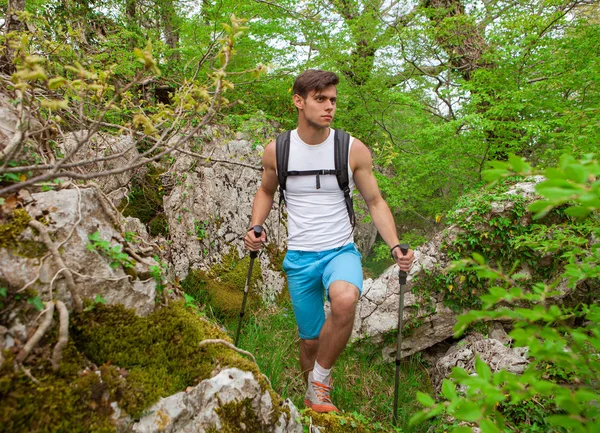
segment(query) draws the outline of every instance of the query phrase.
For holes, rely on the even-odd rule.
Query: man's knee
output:
[[[354,313],[359,297],[359,290],[355,285],[345,281],[336,281],[329,287],[329,296],[331,303],[332,314],[340,314],[345,315]]]
[[[317,338],[315,339],[301,339],[300,342],[301,348],[308,354],[316,353],[318,351],[319,345],[319,339]]]

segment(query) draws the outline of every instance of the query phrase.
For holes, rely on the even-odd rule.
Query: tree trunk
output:
[[[165,42],[169,48],[175,50],[169,57],[170,60],[177,61],[180,59],[180,55],[177,50],[179,47],[179,39],[178,18],[173,0],[161,0],[161,16],[163,24],[163,28],[165,37]]]
[[[470,80],[472,72],[480,68],[488,68],[493,65],[483,63],[481,59],[483,53],[488,47],[481,30],[475,23],[461,17],[466,18],[464,6],[460,0],[426,0],[423,4],[425,8],[430,8],[429,19],[435,23],[437,32],[434,37],[449,57],[449,62],[466,81]],[[455,20],[449,24],[448,20]]]
[[[25,27],[23,22],[19,20],[17,13],[25,10],[25,0],[8,0],[7,11],[5,23],[5,36],[12,32],[24,30]],[[5,43],[6,45],[4,53],[0,58],[0,72],[11,75],[16,69],[13,63],[14,60],[15,50],[9,46],[9,38],[5,38]]]

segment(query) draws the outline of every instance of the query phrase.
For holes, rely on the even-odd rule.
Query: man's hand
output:
[[[253,251],[258,251],[263,248],[264,244],[267,240],[266,232],[264,229],[261,234],[257,239],[254,232],[254,228],[253,227],[249,229],[244,238],[245,245],[248,250]]]
[[[414,251],[411,249],[408,250],[406,255],[403,255],[400,248],[394,248],[392,252],[394,259],[402,271],[409,272],[414,260]]]

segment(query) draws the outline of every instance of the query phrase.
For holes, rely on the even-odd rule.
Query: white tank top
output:
[[[288,216],[288,250],[323,251],[343,246],[354,241],[352,229],[343,193],[339,186],[335,175],[320,175],[320,188],[316,189],[316,175],[304,175],[300,176],[288,176],[284,193]],[[330,128],[330,133],[327,139],[322,143],[315,145],[306,144],[300,138],[296,129],[290,132],[290,150],[288,164],[288,170],[327,170],[335,168],[334,155],[334,130]],[[349,187],[352,194],[355,185],[348,160]],[[354,139],[350,137],[350,150]]]

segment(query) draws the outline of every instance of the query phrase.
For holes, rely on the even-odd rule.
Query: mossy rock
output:
[[[8,249],[11,253],[28,258],[39,258],[43,256],[47,253],[47,247],[41,242],[25,239],[21,239],[20,235],[28,228],[28,224],[32,219],[25,209],[20,208],[12,211],[5,217],[0,219],[0,248]]]
[[[244,292],[250,261],[249,254],[240,260],[233,248],[232,251],[224,257],[222,263],[216,265],[207,272],[199,270],[191,270],[186,278],[181,283],[185,293],[193,297],[201,304],[210,306],[218,319],[226,319],[238,316],[243,300]],[[251,283],[249,289],[246,308],[251,309],[258,307],[260,303],[258,288],[263,279],[261,270],[260,261],[256,259],[253,264]]]
[[[215,371],[230,367],[252,372],[263,389],[270,392],[276,409],[280,398],[271,390],[255,363],[226,347],[218,344],[199,347],[199,343],[206,339],[230,339],[224,332],[179,302],[172,302],[169,307],[159,309],[146,317],[140,317],[121,306],[94,305],[91,311],[73,314],[71,318],[70,337],[59,372],[53,373],[49,360],[51,348],[56,342],[56,331],[49,332],[26,362],[26,366],[40,384],[33,383],[21,370],[14,371],[11,351],[4,351],[5,360],[0,370],[0,425],[12,432],[107,432],[116,430],[109,417],[112,413],[111,403],[115,402],[135,420],[161,397],[166,397],[210,378]],[[98,376],[93,365],[100,365]],[[281,414],[274,413],[274,420]]]

